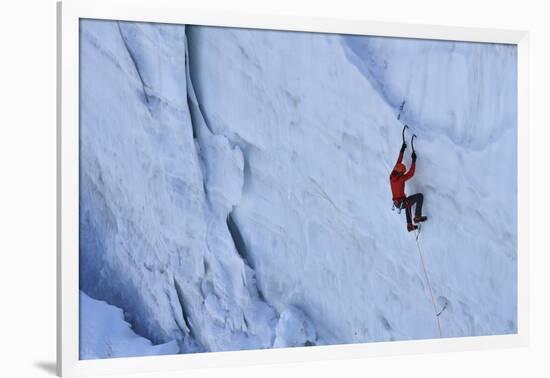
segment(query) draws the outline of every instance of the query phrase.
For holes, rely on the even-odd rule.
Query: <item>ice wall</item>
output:
[[[194,129],[187,101],[185,26],[122,23],[86,20],[81,22],[80,227],[80,287],[86,294],[121,308],[136,332],[158,344],[178,340],[181,352],[268,347],[272,345],[276,316],[271,307],[262,301],[256,287],[254,274],[237,251],[226,223],[227,210],[210,204],[208,191],[213,174],[203,162],[201,147],[195,139],[200,130]],[[219,173],[227,174],[225,191],[217,191],[221,203],[235,201],[243,170],[240,152],[218,140],[208,142],[217,146],[217,157],[224,165]]]
[[[241,200],[232,213],[257,273],[259,285],[268,302],[281,311],[290,304],[299,304],[311,316],[321,338],[330,343],[374,341],[433,337],[438,335],[413,236],[405,231],[403,215],[392,213],[388,177],[401,143],[402,122],[407,122],[418,137],[416,144],[419,157],[416,177],[406,187],[409,194],[420,191],[425,194],[425,210],[430,220],[425,226],[420,240],[439,307],[449,302],[441,320],[444,336],[466,336],[516,332],[516,52],[513,46],[345,36],[236,29],[192,27],[189,32],[191,77],[210,128],[242,147],[245,161],[245,184]],[[398,122],[399,106],[406,102]]]

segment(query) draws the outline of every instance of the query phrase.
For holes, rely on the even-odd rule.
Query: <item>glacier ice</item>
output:
[[[236,251],[225,221],[207,201],[208,176],[203,173],[200,150],[194,139],[190,113],[187,102],[185,28],[171,25],[134,24],[100,21],[82,21],[81,26],[81,63],[80,188],[80,287],[86,294],[124,309],[127,319],[138,333],[157,344],[177,339],[182,352],[267,347],[271,345],[276,314],[270,306],[260,299],[255,284],[255,275]],[[225,157],[234,168],[234,175],[239,176],[239,154],[230,152]],[[111,85],[122,80],[123,85]]]
[[[276,336],[272,347],[286,347],[309,346],[315,345],[317,338],[315,327],[309,318],[298,308],[294,306],[288,306],[280,315],[280,317],[276,327]]]
[[[517,216],[516,51],[514,46],[210,27],[82,20],[80,70],[80,288],[85,295],[121,308],[134,333],[159,345],[177,342],[179,353],[430,338],[438,335],[413,236],[405,231],[403,217],[392,213],[388,176],[400,147],[402,122],[407,122],[417,135],[418,171],[407,187],[407,193],[424,192],[428,220],[420,239],[437,302],[448,306],[440,318],[444,337],[504,334],[517,332]],[[81,346],[90,344],[82,333]]]

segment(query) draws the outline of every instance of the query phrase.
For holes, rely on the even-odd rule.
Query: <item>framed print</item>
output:
[[[527,65],[528,37],[526,32],[427,26],[193,10],[182,6],[176,0],[115,2],[69,1],[58,4],[59,47],[58,86],[58,374],[65,376],[124,373],[249,364],[520,346],[528,341],[527,150]]]

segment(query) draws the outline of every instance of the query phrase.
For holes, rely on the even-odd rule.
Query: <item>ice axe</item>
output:
[[[405,132],[407,128],[408,130],[408,125],[404,125],[402,132],[403,145],[404,144],[406,144],[405,137]]]
[[[416,160],[416,154],[414,146],[414,139],[416,138],[416,134],[413,134],[411,138],[411,142],[412,152],[411,156],[413,161],[413,164]]]

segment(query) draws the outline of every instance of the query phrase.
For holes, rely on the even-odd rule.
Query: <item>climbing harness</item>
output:
[[[402,209],[403,210],[406,210],[409,205],[408,206],[407,199],[405,198],[402,199],[393,201],[392,211],[397,211],[397,214],[401,214]]]

